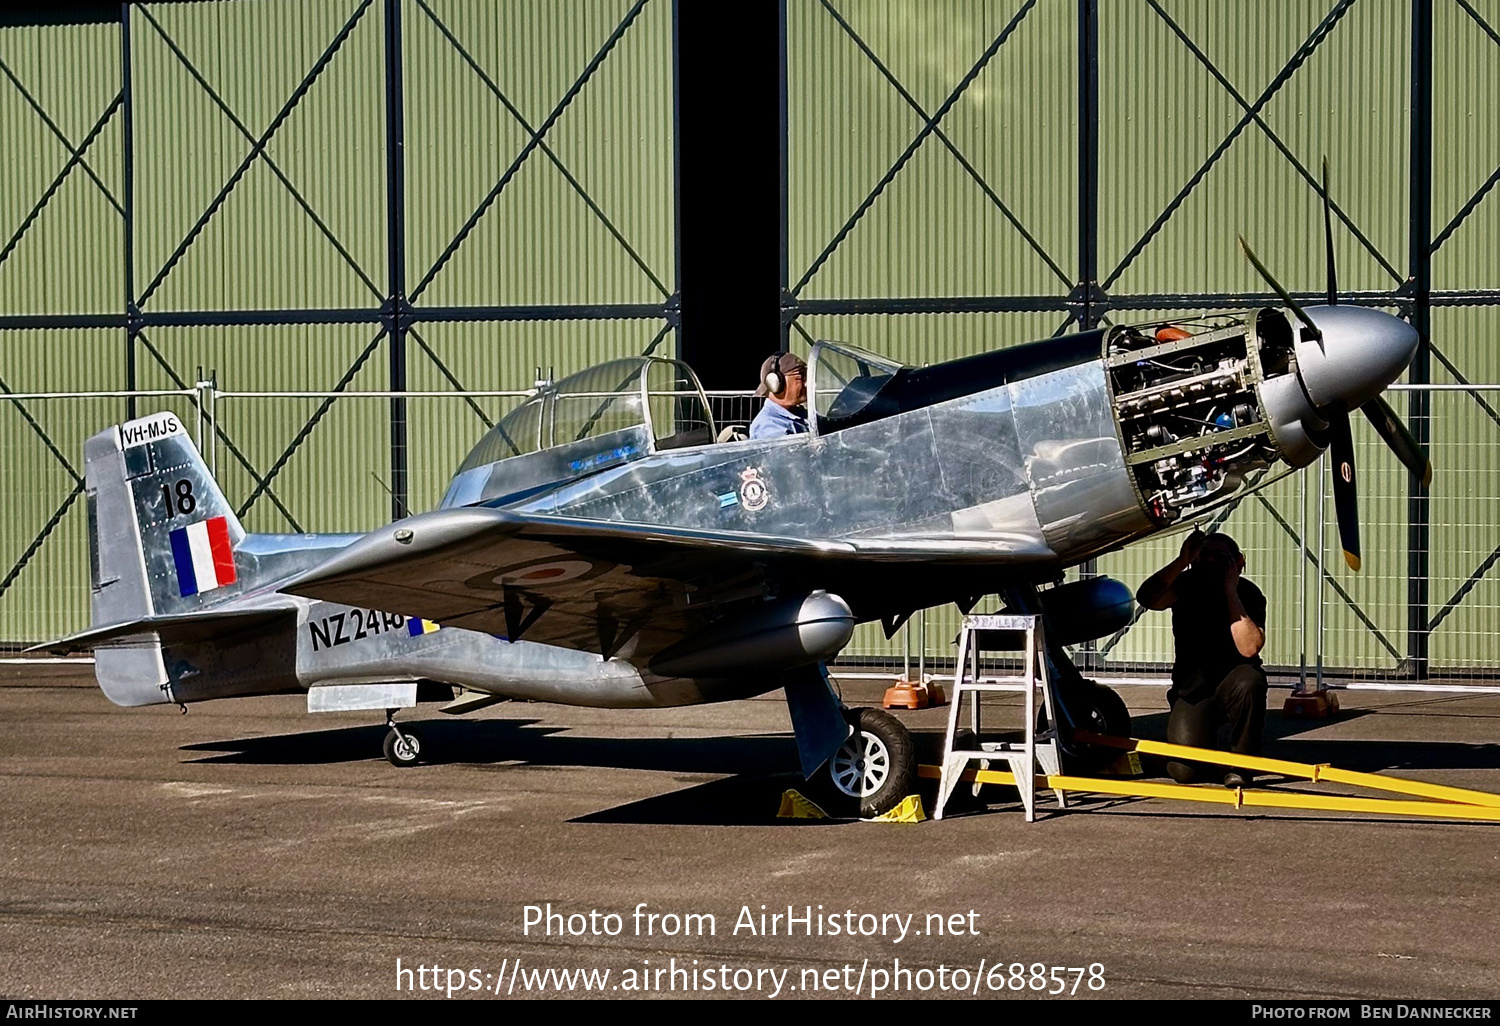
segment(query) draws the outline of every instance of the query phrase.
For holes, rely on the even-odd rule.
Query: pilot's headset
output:
[[[770,358],[770,368],[764,376],[763,383],[769,395],[779,398],[785,393],[787,382],[781,370],[782,359],[790,355],[788,351],[779,351]]]

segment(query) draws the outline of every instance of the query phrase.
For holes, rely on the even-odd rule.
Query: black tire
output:
[[[1127,707],[1122,698],[1110,688],[1091,681],[1085,681],[1067,697],[1068,707],[1077,728],[1097,734],[1121,738],[1130,738],[1132,730],[1132,720]],[[1100,745],[1093,745],[1075,741],[1070,747],[1074,760],[1087,770],[1101,769],[1115,762],[1123,753],[1122,749]]]
[[[870,818],[888,812],[914,791],[917,769],[917,761],[912,738],[900,721],[885,711],[869,708],[845,710],[846,719],[855,730],[819,773],[822,804],[831,815]]]
[[[417,765],[421,761],[422,743],[421,735],[411,728],[403,728],[402,733],[405,737],[405,741],[393,730],[387,733],[383,743],[384,755],[393,766],[404,768]]]
[[[1081,725],[1095,733],[1113,737],[1126,738],[1131,737],[1132,719],[1124,700],[1111,688],[1091,682],[1087,692],[1089,698],[1088,723]]]

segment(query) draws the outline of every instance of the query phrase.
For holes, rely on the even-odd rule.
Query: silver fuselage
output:
[[[498,502],[526,511],[623,522],[878,543],[879,539],[921,540],[935,558],[993,563],[1007,575],[1044,579],[1069,566],[1153,531],[1123,459],[1101,361],[1093,361],[823,436],[800,435],[671,450],[582,477],[511,504],[503,501],[508,474],[505,462],[483,469],[479,502]],[[378,611],[278,596],[298,606],[295,666],[296,686],[384,681],[397,677],[429,679],[516,698],[605,707],[677,705],[742,696],[758,689],[748,680],[661,678],[624,660],[447,627],[414,634],[408,619]],[[746,468],[756,468],[770,499],[753,512],[742,501],[725,506],[719,497],[738,493]],[[761,691],[777,687],[775,677],[762,679]],[[322,558],[310,546],[307,567]]]

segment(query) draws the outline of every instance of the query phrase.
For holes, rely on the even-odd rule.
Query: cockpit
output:
[[[489,430],[463,461],[441,505],[448,507],[486,501],[520,499],[568,479],[622,465],[662,451],[714,444],[716,427],[707,396],[692,369],[677,360],[641,356],[610,361],[538,389]],[[799,436],[805,441],[1095,358],[1099,356],[1102,332],[1093,332],[998,350],[929,367],[912,367],[849,344],[823,341],[814,344],[808,363],[808,434]]]
[[[809,363],[810,428],[814,434],[825,434],[899,412],[886,395],[888,388],[904,370],[904,365],[855,346],[824,341],[814,345]]]
[[[598,365],[541,388],[514,408],[483,436],[461,464],[441,505],[447,507],[504,497],[514,497],[561,480],[623,464],[661,451],[705,444],[714,441],[714,424],[707,398],[693,371],[682,362],[654,357],[629,357]]]

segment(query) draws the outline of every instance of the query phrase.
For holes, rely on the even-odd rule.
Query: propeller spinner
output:
[[[1424,489],[1431,483],[1432,466],[1421,446],[1380,393],[1405,371],[1422,340],[1414,327],[1399,318],[1374,309],[1337,305],[1336,271],[1333,252],[1327,162],[1325,158],[1322,182],[1328,305],[1301,308],[1255,255],[1241,236],[1240,248],[1257,271],[1301,323],[1295,348],[1297,369],[1305,395],[1327,426],[1327,443],[1330,451],[1336,516],[1346,563],[1357,572],[1361,566],[1355,465],[1348,411],[1361,408],[1383,440]]]

